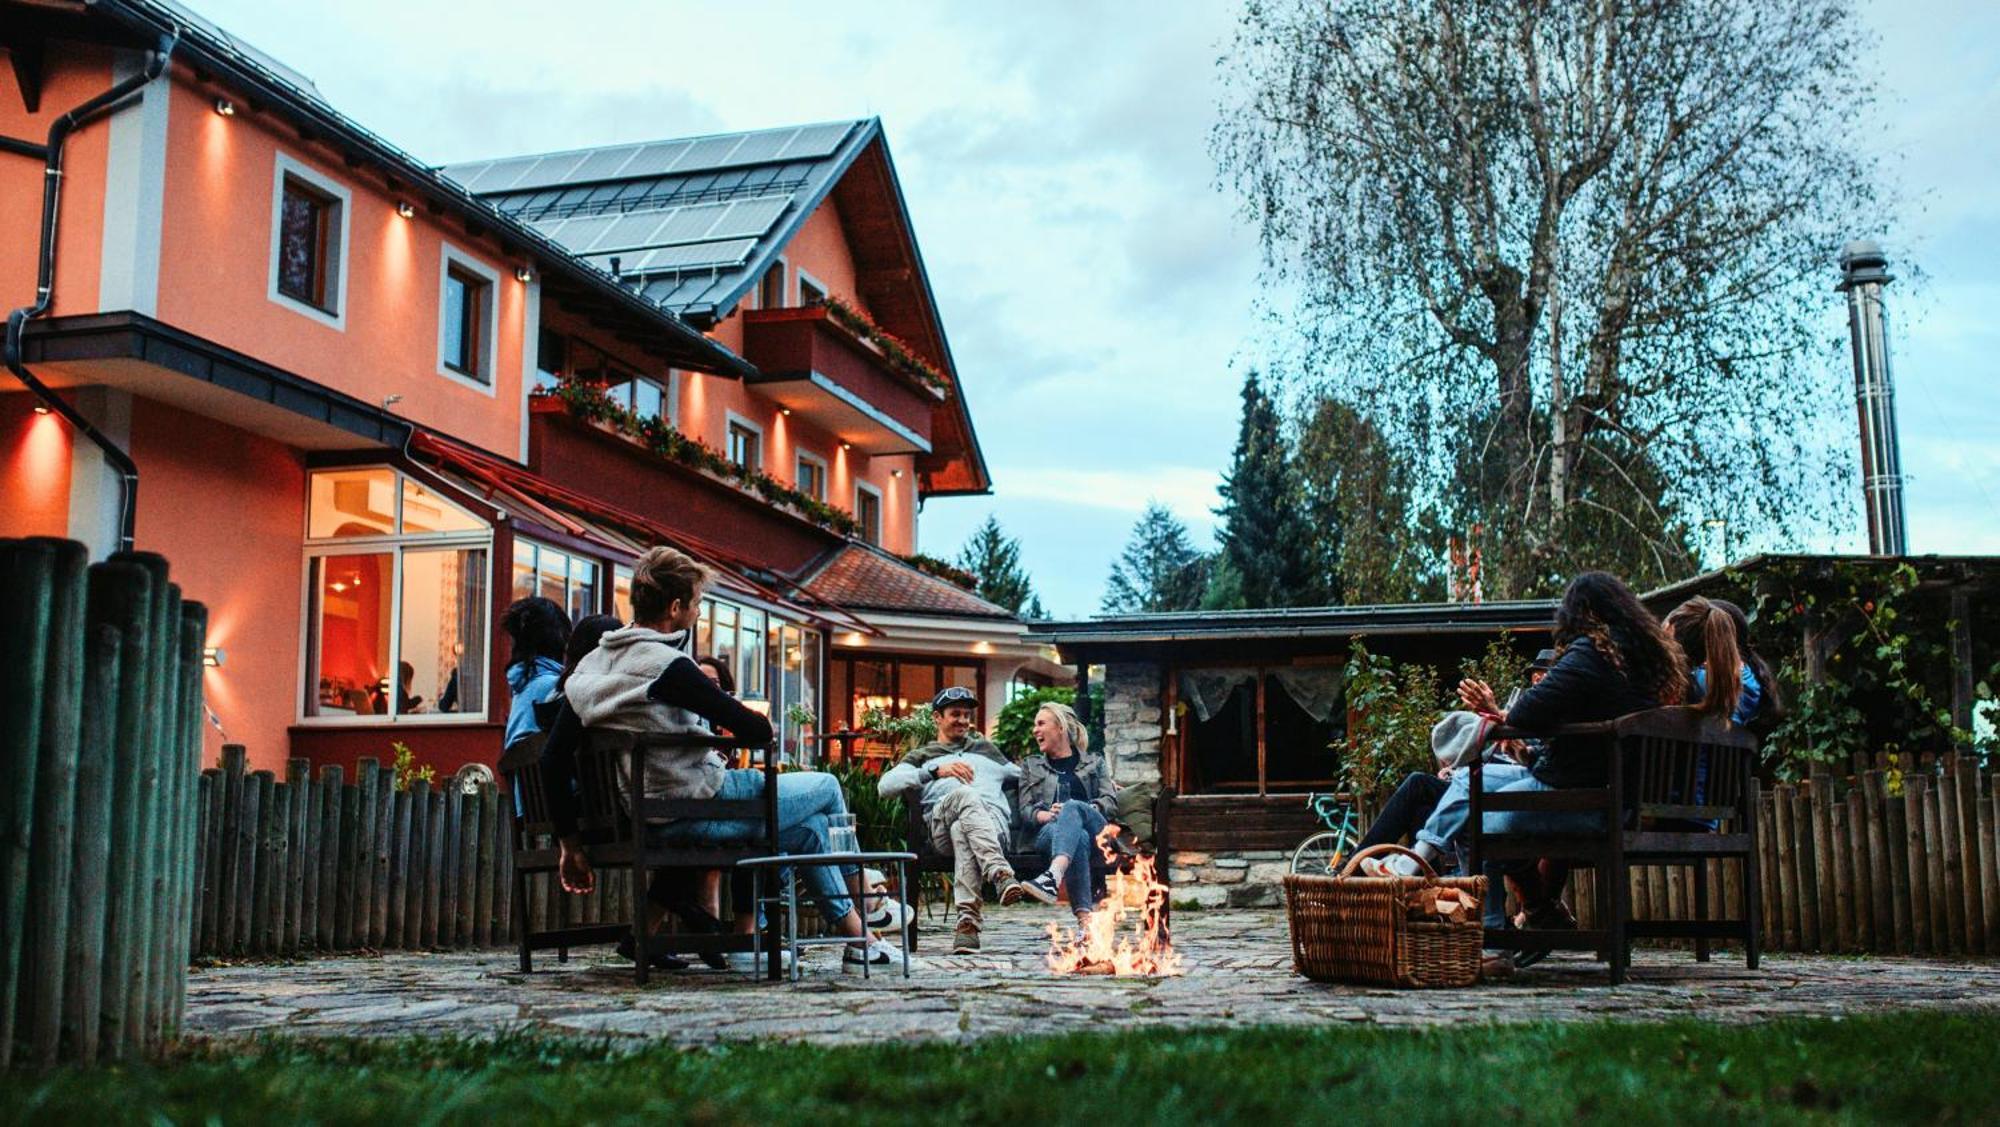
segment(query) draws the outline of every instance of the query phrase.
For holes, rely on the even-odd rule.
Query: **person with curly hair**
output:
[[[1560,656],[1544,678],[1503,710],[1489,685],[1470,678],[1459,683],[1458,694],[1464,706],[1522,732],[1544,732],[1567,725],[1606,721],[1631,713],[1683,702],[1690,686],[1682,647],[1624,583],[1608,573],[1593,571],[1578,575],[1567,586],[1555,615],[1551,633]],[[1494,793],[1606,786],[1612,743],[1607,737],[1554,736],[1540,742],[1527,764],[1527,775],[1496,789]],[[1487,862],[1490,881],[1485,916],[1487,928],[1506,927],[1504,877],[1513,879],[1520,890],[1530,926],[1541,929],[1575,926],[1559,901],[1560,885],[1540,879],[1535,862]],[[1602,828],[1599,815],[1587,812],[1495,811],[1484,815],[1484,831],[1497,834],[1578,832]],[[1547,952],[1524,952],[1511,963],[1527,966]]]

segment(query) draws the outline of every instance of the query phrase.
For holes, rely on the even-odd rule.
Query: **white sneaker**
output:
[[[744,951],[726,952],[725,957],[731,971],[755,977],[767,972],[769,950],[760,953]],[[790,948],[779,948],[782,973],[790,974],[793,968],[794,960]]]
[[[864,965],[871,970],[896,970],[901,968],[903,956],[900,947],[872,938],[863,949],[850,945],[843,948],[843,972],[848,973],[862,973]],[[920,962],[911,956],[909,966],[912,972],[920,969]]]
[[[906,926],[912,914],[908,904],[890,896],[864,897],[864,902],[873,904],[870,914],[866,917],[865,924],[870,930],[894,932]]]

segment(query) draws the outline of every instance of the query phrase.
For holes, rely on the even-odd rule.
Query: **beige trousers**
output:
[[[953,897],[961,917],[978,921],[982,902],[982,885],[987,879],[998,883],[1014,875],[1005,855],[1004,828],[995,814],[970,787],[958,787],[938,803],[929,814],[927,822],[933,848],[954,858]]]

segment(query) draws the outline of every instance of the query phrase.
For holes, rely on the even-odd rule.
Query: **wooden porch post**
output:
[[[1952,668],[1952,715],[1955,726],[1969,733],[1972,727],[1975,678],[1970,623],[1971,608],[1968,587],[1962,581],[1952,586],[1949,597],[1950,641]],[[1969,755],[1971,749],[1968,743],[1961,743],[1958,750]]]

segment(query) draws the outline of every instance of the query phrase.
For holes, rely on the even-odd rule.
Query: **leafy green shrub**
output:
[[[1021,695],[1003,707],[996,718],[991,735],[992,740],[1010,759],[1018,760],[1037,750],[1031,734],[1034,718],[1043,703],[1073,704],[1075,696],[1074,689],[1067,687],[1045,687]]]
[[[861,728],[877,734],[894,748],[896,757],[906,755],[915,748],[937,739],[937,727],[930,705],[921,705],[900,717],[891,715],[887,710],[876,708],[867,710],[861,718]]]
[[[1367,800],[1387,794],[1409,773],[1436,770],[1429,732],[1447,710],[1457,709],[1456,682],[1440,687],[1436,669],[1419,663],[1402,664],[1367,649],[1364,638],[1355,637],[1346,670],[1348,707],[1352,718],[1346,735],[1335,743],[1343,788]],[[1459,677],[1486,681],[1503,703],[1516,688],[1526,685],[1527,662],[1504,638],[1491,643],[1481,655],[1461,663]]]
[[[429,765],[417,765],[412,751],[407,744],[401,741],[394,741],[391,746],[392,754],[393,786],[396,791],[407,791],[415,781],[422,781],[428,784],[435,784],[435,769]]]

